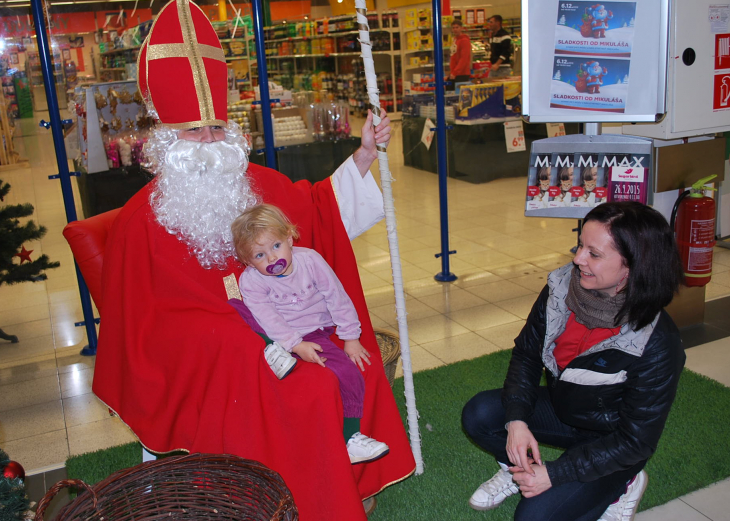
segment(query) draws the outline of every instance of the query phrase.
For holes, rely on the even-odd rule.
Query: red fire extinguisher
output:
[[[704,191],[712,188],[704,185],[718,176],[714,175],[699,180],[693,184],[690,190],[682,193],[677,200],[673,209],[671,221],[671,226],[675,233],[676,240],[682,261],[686,286],[699,287],[706,285],[711,280],[713,251],[716,242],[715,237],[715,219],[716,215],[714,198],[704,196]]]

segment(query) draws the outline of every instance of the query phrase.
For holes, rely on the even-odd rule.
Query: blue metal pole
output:
[[[277,170],[277,163],[276,161],[270,98],[268,84],[268,78],[264,40],[264,15],[263,11],[262,0],[252,0],[253,25],[255,38],[255,45],[257,56],[257,62],[261,102],[262,118],[264,133],[266,166]]]
[[[41,126],[51,128],[59,171],[58,175],[49,176],[50,179],[60,179],[67,222],[77,221],[77,217],[70,178],[73,173],[69,172],[64,140],[63,129],[59,109],[55,83],[55,78],[41,0],[31,0],[31,4],[37,39],[40,60],[49,112],[50,124],[41,120]],[[85,327],[89,344],[81,350],[81,355],[95,355],[97,348],[97,336],[90,296],[85,283],[77,265],[75,265],[79,288]]]
[[[444,90],[444,82],[443,75],[444,71],[443,58],[441,0],[432,0],[432,15],[434,30],[434,66],[436,85],[436,112],[437,121],[436,125],[437,141],[437,163],[439,182],[439,193],[441,224],[441,252],[436,257],[441,257],[442,265],[442,271],[434,276],[437,281],[448,282],[456,280],[457,276],[450,272],[449,265],[449,255],[457,252],[449,250],[447,181],[448,175],[446,156],[446,132]]]

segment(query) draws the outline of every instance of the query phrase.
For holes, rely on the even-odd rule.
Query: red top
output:
[[[281,173],[251,164],[248,170],[249,180],[263,201],[279,206],[299,229],[300,245],[316,249],[332,267],[355,306],[362,326],[361,344],[371,353],[373,363],[363,371],[366,388],[361,432],[389,445],[391,454],[376,462],[351,466],[343,437],[343,414],[337,376],[314,363],[300,362],[290,376],[278,381],[263,357],[264,341],[252,331],[228,302],[223,277],[233,272],[237,279],[243,267],[232,260],[227,270],[203,269],[181,241],[164,230],[155,220],[148,200],[154,181],[133,197],[122,209],[111,230],[104,258],[102,289],[104,308],[92,391],[129,426],[145,446],[158,453],[181,448],[193,452],[228,453],[259,461],[281,474],[292,493],[302,521],[366,521],[361,501],[413,472],[415,464],[402,421],[384,371],[359,278],[356,260],[342,222],[330,179],[313,185],[306,181],[293,183]],[[335,334],[333,341],[342,346]]]
[[[618,334],[621,328],[597,328],[591,329],[577,322],[574,313],[571,312],[564,332],[560,335],[556,341],[556,346],[553,354],[561,371],[575,358],[597,344]]]
[[[470,39],[467,35],[463,34],[456,39],[455,43],[456,49],[454,53],[452,44],[452,53],[450,59],[450,73],[455,76],[470,75],[471,73],[471,46]]]

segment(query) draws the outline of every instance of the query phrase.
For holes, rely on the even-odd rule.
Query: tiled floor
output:
[[[441,261],[433,256],[440,250],[438,176],[403,166],[399,132],[397,127],[389,153],[396,206],[413,367],[418,371],[510,348],[550,270],[570,261],[569,249],[575,244],[574,220],[527,219],[523,216],[524,178],[503,179],[479,186],[452,179],[448,180],[450,248],[459,252],[451,258],[451,271],[459,277],[454,283],[438,283],[432,277],[441,270]],[[86,342],[84,329],[72,325],[82,319],[72,259],[61,233],[65,219],[59,182],[46,179],[57,172],[50,133],[37,127],[38,113],[33,120],[22,120],[23,138],[17,140],[20,153],[31,161],[30,168],[0,172],[0,178],[13,185],[6,203],[30,202],[36,207],[35,219],[48,228],[46,238],[27,247],[61,262],[61,267],[48,272],[48,281],[0,287],[0,327],[22,339],[17,345],[0,341],[0,446],[32,474],[62,465],[68,456],[127,442],[135,438],[118,419],[113,418],[89,391],[95,360],[77,355]],[[362,280],[374,326],[395,329],[394,303],[385,226],[383,222],[353,242]],[[730,520],[730,484],[724,482],[638,516],[641,521],[678,519],[687,520]],[[688,367],[730,385],[730,337],[688,350]],[[708,300],[730,295],[730,250],[715,250],[716,274],[707,290]]]

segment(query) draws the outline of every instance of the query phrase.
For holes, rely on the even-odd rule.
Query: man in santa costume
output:
[[[224,54],[212,26],[200,8],[186,0],[173,0],[162,9],[138,55],[139,89],[160,120],[145,150],[155,179],[125,205],[112,227],[105,254],[102,291],[104,303],[93,389],[152,452],[183,451],[233,454],[259,461],[280,473],[292,492],[302,520],[365,520],[362,501],[410,475],[416,467],[381,361],[349,240],[382,219],[382,197],[368,169],[376,156],[376,143],[385,144],[391,131],[387,117],[373,130],[370,116],[363,131],[362,146],[328,179],[313,185],[305,181],[294,183],[274,170],[247,163],[247,145],[237,124],[227,121],[227,72]],[[297,227],[301,237],[297,245],[316,249],[333,268],[356,307],[362,327],[361,342],[375,362],[363,370],[366,387],[362,431],[390,446],[390,455],[375,462],[352,466],[344,443],[342,405],[336,376],[316,364],[300,364],[287,379],[278,380],[265,361],[263,340],[250,329],[227,300],[236,296],[237,279],[243,268],[235,259],[229,225],[246,207],[264,202],[279,206]]]

